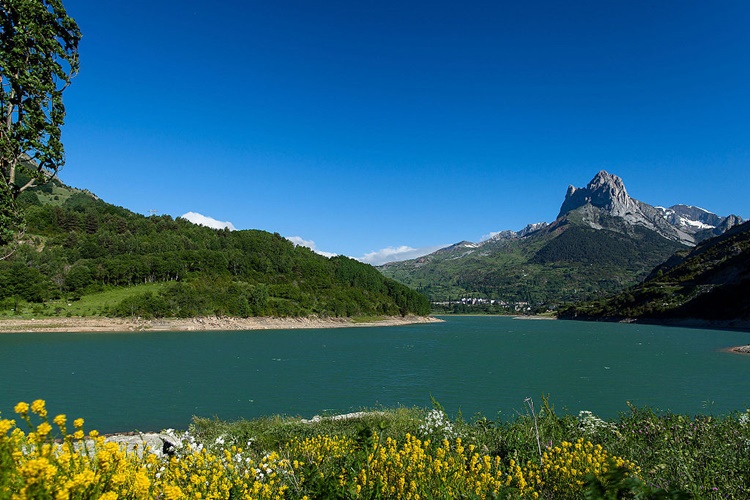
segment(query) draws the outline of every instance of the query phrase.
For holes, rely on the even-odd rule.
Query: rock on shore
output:
[[[21,332],[122,332],[145,331],[186,331],[296,329],[383,326],[394,326],[419,323],[443,322],[440,319],[420,316],[388,317],[369,322],[356,322],[350,318],[322,318],[312,316],[308,317],[285,318],[263,317],[240,318],[230,317],[200,317],[183,319],[169,318],[148,320],[136,318],[78,317],[27,319],[0,319],[0,333]]]

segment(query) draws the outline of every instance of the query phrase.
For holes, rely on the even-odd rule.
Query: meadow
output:
[[[559,415],[545,399],[535,410],[532,400],[526,401],[527,412],[511,420],[493,421],[479,414],[468,420],[460,414],[451,419],[435,401],[433,409],[401,408],[371,410],[349,419],[322,418],[309,421],[279,416],[229,422],[196,418],[185,432],[169,431],[177,444],[165,454],[126,452],[94,431],[85,432],[83,420],[48,415],[44,400],[16,404],[14,418],[0,418],[0,498],[90,499],[140,498],[364,498],[375,499],[398,498],[747,498],[750,491],[750,410],[722,416],[688,416],[632,407],[616,419],[606,421],[584,410],[577,415]]]

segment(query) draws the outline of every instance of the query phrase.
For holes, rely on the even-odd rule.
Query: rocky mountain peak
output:
[[[535,223],[529,224],[522,229],[522,230],[517,233],[519,237],[524,237],[529,235],[539,230],[546,228],[549,225],[545,222]]]
[[[714,232],[716,234],[721,234],[727,231],[735,226],[742,224],[745,222],[743,218],[735,215],[730,215],[723,220],[719,223]]]
[[[561,220],[572,212],[582,208],[582,221],[595,229],[602,229],[601,217],[616,217],[629,226],[638,226],[655,231],[665,238],[687,245],[693,245],[702,240],[722,233],[743,219],[733,216],[724,218],[699,207],[680,204],[666,208],[653,206],[634,199],[629,196],[621,178],[602,170],[595,175],[585,188],[576,188],[570,185],[558,216]]]
[[[721,224],[723,218],[702,208],[688,205],[678,204],[668,208],[658,207],[654,207],[663,214],[664,219],[674,226],[684,228],[694,228],[695,230],[712,229]]]
[[[621,178],[602,170],[595,175],[585,188],[577,188],[571,185],[568,188],[565,199],[558,214],[558,218],[574,210],[587,204],[606,210],[615,216],[620,216],[637,211],[637,204],[629,196]]]

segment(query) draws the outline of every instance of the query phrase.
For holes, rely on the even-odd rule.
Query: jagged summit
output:
[[[653,206],[630,197],[621,178],[603,170],[598,172],[585,188],[577,188],[569,186],[557,220],[564,221],[573,212],[581,213],[581,221],[595,229],[602,229],[603,217],[614,217],[630,226],[639,226],[655,231],[665,238],[691,246],[704,239],[720,234],[743,219],[735,216],[721,217],[702,208],[680,204],[667,208]]]
[[[540,222],[538,223],[529,224],[519,231],[505,230],[493,233],[491,237],[481,242],[482,244],[494,241],[503,241],[525,237],[539,230],[546,228],[549,225],[545,222]]]
[[[638,210],[637,204],[629,196],[621,178],[602,170],[590,181],[586,188],[577,188],[571,185],[569,187],[557,218],[559,218],[568,213],[587,204],[606,210],[615,216],[623,216],[628,213],[632,213]]]

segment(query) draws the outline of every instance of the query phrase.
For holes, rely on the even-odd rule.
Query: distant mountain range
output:
[[[700,320],[703,325],[750,327],[750,221],[730,229],[720,236],[703,241],[693,249],[675,255],[652,272],[644,282],[605,300],[574,305],[560,312],[560,318],[621,321],[625,320],[675,322]]]
[[[650,271],[677,251],[686,249],[706,239],[722,234],[732,227],[743,222],[739,216],[731,215],[722,217],[697,207],[678,205],[667,208],[653,206],[630,197],[621,178],[601,170],[584,189],[569,186],[557,218],[553,222],[530,224],[520,231],[501,231],[489,239],[478,243],[463,241],[416,259],[379,266],[382,273],[427,294],[434,301],[451,301],[466,297],[479,297],[505,303],[554,304],[592,299],[614,293],[643,279]]]

